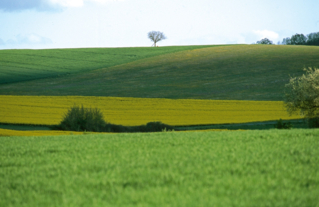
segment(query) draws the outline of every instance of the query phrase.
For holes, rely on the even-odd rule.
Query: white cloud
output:
[[[17,37],[18,43],[33,44],[45,44],[52,43],[52,41],[48,38],[44,37],[34,34],[29,34],[27,35],[18,35]]]
[[[38,11],[54,11],[58,9],[59,8],[54,7],[54,5],[53,4],[49,4],[49,0],[0,0],[0,10],[2,10],[5,12],[14,12],[26,10],[30,10],[34,9]]]
[[[30,34],[22,35],[20,34],[6,41],[4,41],[0,39],[0,45],[5,46],[9,48],[22,47],[28,47],[32,48],[33,46],[40,45],[46,45],[52,43],[51,39],[32,33]]]
[[[5,43],[0,37],[0,45],[5,45]]]
[[[171,44],[187,45],[189,44],[192,45],[204,45],[223,44],[246,44],[245,38],[243,35],[239,34],[227,34],[223,33],[225,34],[210,34],[198,36],[194,37],[196,36],[180,39],[180,37],[178,36],[172,37],[174,43]],[[167,40],[170,41],[170,39]]]
[[[51,4],[60,6],[65,7],[81,7],[86,3],[93,2],[101,4],[105,4],[109,2],[120,1],[125,1],[123,0],[49,0]]]
[[[84,2],[83,4],[83,0],[49,0],[51,4],[56,5],[58,5],[64,7],[79,7],[83,6]]]
[[[85,5],[85,3],[91,3],[91,2],[99,4],[105,4],[109,2],[122,1],[126,1],[124,0],[0,0],[0,11],[2,10],[6,12],[14,12],[26,10],[32,10],[34,9],[38,11],[61,11],[61,9],[69,7],[81,7]]]
[[[103,4],[110,2],[119,1],[125,1],[123,0],[85,0],[87,1],[91,1]]]
[[[254,30],[253,33],[257,35],[259,38],[260,39],[267,38],[271,40],[277,40],[279,36],[279,34],[275,32],[267,30]]]

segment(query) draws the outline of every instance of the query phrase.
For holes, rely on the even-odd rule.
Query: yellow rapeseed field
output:
[[[110,123],[129,126],[140,125],[153,121],[160,121],[167,124],[174,125],[191,125],[210,124],[233,123],[240,123],[284,119],[294,119],[303,118],[298,115],[289,116],[284,107],[283,102],[279,101],[246,101],[212,100],[180,99],[175,100],[171,99],[149,98],[129,98],[107,97],[69,96],[12,96],[2,95],[0,98],[0,122],[5,123],[39,124],[48,125],[59,124],[63,116],[71,106],[76,105],[87,107],[99,108],[103,112],[105,120]]]

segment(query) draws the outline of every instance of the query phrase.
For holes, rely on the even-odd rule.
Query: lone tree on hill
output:
[[[259,41],[257,41],[257,44],[273,44],[273,42],[267,38],[265,38]]]
[[[285,105],[289,114],[292,114],[300,111],[300,113],[309,119],[315,118],[319,118],[319,69],[315,68],[304,69],[307,73],[299,77],[291,78],[288,84],[285,85]]]
[[[154,44],[154,47],[156,47],[156,43],[167,38],[165,36],[162,32],[158,31],[152,31],[148,33],[148,38],[152,40],[154,42],[153,46]]]

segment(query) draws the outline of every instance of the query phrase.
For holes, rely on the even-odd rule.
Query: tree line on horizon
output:
[[[291,36],[291,37],[284,38],[282,42],[279,41],[277,44],[280,45],[306,45],[319,46],[319,32],[315,32],[307,35],[301,34],[296,33],[296,34]],[[256,44],[273,44],[273,42],[267,38],[265,38],[261,40],[256,42]]]

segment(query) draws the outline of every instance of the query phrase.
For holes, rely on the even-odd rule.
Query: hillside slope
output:
[[[232,45],[226,46],[201,48],[154,56],[111,67],[73,74],[66,76],[48,79],[43,79],[12,84],[0,84],[0,94],[31,95],[73,95],[96,96],[137,97],[178,98],[245,100],[282,100],[283,96],[284,85],[288,82],[290,76],[298,76],[302,74],[304,67],[319,67],[319,47],[305,46],[259,45]]]
[[[164,54],[174,53],[175,52],[199,48],[212,47],[215,45],[205,45],[201,46],[178,46],[154,48],[146,47],[118,48],[91,48],[69,49],[55,49],[33,50],[24,49],[22,50],[0,50],[0,84],[7,83],[19,82],[28,80],[32,80],[51,77],[57,77],[69,74],[88,71],[94,69],[105,68],[137,60]]]

